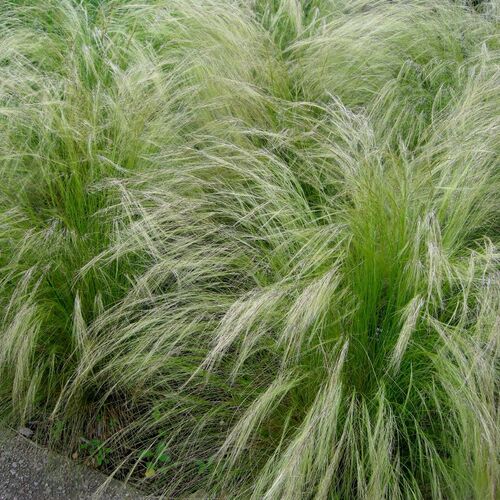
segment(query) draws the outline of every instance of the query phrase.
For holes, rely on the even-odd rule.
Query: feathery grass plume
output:
[[[193,493],[220,498],[361,498],[496,498],[499,472],[498,349],[500,306],[498,236],[499,83],[498,1],[489,1],[474,9],[465,2],[334,0],[254,0],[55,1],[9,0],[0,14],[0,215],[0,416],[11,425],[37,420],[41,440],[46,429],[55,448],[79,452],[82,438],[99,467],[167,499]]]

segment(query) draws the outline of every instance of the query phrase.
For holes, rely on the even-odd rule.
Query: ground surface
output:
[[[134,490],[117,481],[113,480],[105,487],[106,476],[39,447],[24,437],[0,429],[0,500],[79,500],[95,498],[110,500],[136,500],[145,498]]]

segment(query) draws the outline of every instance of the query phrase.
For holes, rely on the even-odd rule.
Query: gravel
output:
[[[110,480],[105,476],[98,472],[41,448],[21,435],[0,429],[0,500],[81,500],[92,499],[115,500],[141,500],[147,498],[135,490],[116,480]]]

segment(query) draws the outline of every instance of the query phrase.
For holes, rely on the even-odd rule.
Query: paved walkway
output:
[[[0,500],[88,500],[92,499],[113,500],[141,500],[146,498],[131,488],[116,480],[112,480],[105,486],[107,477],[82,465],[77,464],[69,459],[49,452],[23,437],[8,431],[0,430]]]

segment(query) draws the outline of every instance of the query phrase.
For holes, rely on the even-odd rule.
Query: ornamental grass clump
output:
[[[495,499],[499,469],[498,365],[500,301],[499,232],[500,69],[497,0],[474,6],[459,1],[275,0],[179,0],[79,2],[75,0],[6,0],[0,16],[0,305],[0,416],[7,425],[32,425],[37,440],[82,459],[153,494],[175,499],[191,494],[211,498],[298,499]]]

